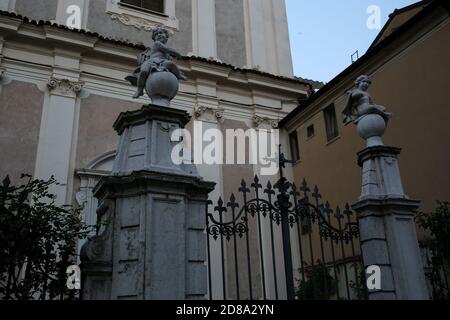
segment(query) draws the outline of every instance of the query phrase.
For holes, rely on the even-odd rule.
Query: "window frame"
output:
[[[339,130],[336,112],[335,104],[333,103],[323,109],[323,114],[325,123],[325,127],[327,140],[328,143],[332,141],[333,141],[339,137]],[[330,119],[330,115],[332,111],[333,117],[335,119]],[[332,126],[334,126],[334,132],[331,132]],[[335,122],[332,125],[331,122]]]
[[[163,8],[162,12],[156,11],[146,8],[138,6],[133,5],[126,2],[123,2],[127,0],[120,0],[118,3],[119,6],[134,10],[141,11],[145,12],[146,13],[158,15],[165,17],[168,17],[167,13],[166,15],[166,10],[165,6],[166,4],[164,0],[162,0],[162,4]]]
[[[309,124],[311,125],[307,126],[306,130],[307,134],[307,140],[308,140],[314,137],[315,135],[315,128],[314,124]],[[310,135],[310,128],[312,132]]]
[[[288,134],[290,152],[291,156],[291,160],[297,163],[298,162],[300,162],[300,150],[299,141],[298,132],[299,131],[295,130]],[[293,137],[295,141],[295,144],[293,143]],[[296,150],[296,155],[295,157],[294,153]],[[295,145],[295,150],[294,150],[293,146]]]
[[[133,26],[141,30],[150,31],[158,27],[162,26],[172,33],[172,34],[179,30],[179,22],[175,15],[175,0],[164,0],[164,13],[154,11],[124,3],[120,0],[108,0],[106,3],[106,13],[111,15],[112,20],[117,20],[126,25]]]

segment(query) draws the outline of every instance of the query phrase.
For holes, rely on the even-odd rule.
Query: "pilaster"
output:
[[[217,45],[215,13],[215,0],[192,0],[192,8],[193,38],[193,53],[194,55],[206,58],[217,58]]]
[[[47,84],[47,92],[44,101],[44,105],[36,160],[35,177],[47,180],[53,175],[59,184],[52,187],[54,192],[57,196],[57,203],[61,205],[67,204],[71,204],[71,195],[73,176],[76,139],[78,127],[79,97],[83,87],[84,83],[80,81],[74,81],[64,78],[51,77]]]

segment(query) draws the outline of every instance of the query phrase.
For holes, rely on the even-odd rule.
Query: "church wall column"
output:
[[[16,0],[0,0],[0,10],[7,11],[11,11],[15,9],[15,4]]]
[[[284,0],[244,0],[244,15],[246,39],[247,67],[257,69],[279,75],[289,76],[293,76],[292,58],[291,60],[286,10]]]
[[[195,152],[198,152],[197,159],[203,156],[204,148],[212,142],[202,142],[203,135],[210,129],[220,131],[220,125],[223,115],[223,110],[219,108],[217,100],[204,97],[197,97],[197,105],[193,111],[194,127],[192,131],[192,135],[194,147],[192,156],[195,158]],[[220,196],[223,198],[223,177],[222,166],[219,164],[204,164],[197,164],[198,173],[205,181],[213,181],[217,183],[214,190],[209,195],[209,199],[215,204],[209,207],[209,212],[214,214],[215,219],[219,219],[219,216],[213,210]],[[223,299],[223,289],[222,278],[218,276],[222,274],[222,268],[220,263],[222,259],[220,245],[220,241],[210,241],[210,245],[212,282],[212,297],[215,299]],[[216,83],[205,81],[199,81],[197,91],[204,94],[216,95]],[[196,145],[197,142],[202,144],[199,149]],[[202,162],[205,160],[202,158]]]
[[[75,161],[76,140],[78,128],[79,110],[80,102],[79,97],[82,91],[84,83],[79,80],[79,73],[75,71],[79,66],[79,58],[62,54],[56,50],[54,63],[53,73],[46,86],[46,94],[44,102],[36,161],[35,174],[36,178],[44,179],[48,179],[53,175],[59,184],[52,187],[51,191],[57,195],[57,204],[61,205],[66,204],[71,204],[72,200],[73,184],[73,176]]]
[[[192,0],[192,11],[193,33],[193,55],[209,58],[217,58],[216,26],[215,17],[215,0]]]

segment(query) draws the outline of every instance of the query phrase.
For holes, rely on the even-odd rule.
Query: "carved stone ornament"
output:
[[[49,81],[48,80],[47,86],[51,93],[58,94],[63,96],[74,97],[80,93],[85,83],[82,81],[71,81],[67,79],[60,79],[52,77]]]
[[[148,32],[152,31],[158,27],[162,27],[163,25],[159,23],[157,23],[141,18],[132,16],[127,14],[123,14],[111,13],[111,18],[112,20],[116,20],[127,26],[132,26],[140,30],[146,31]],[[168,30],[171,35],[173,35],[175,31],[171,30]]]
[[[202,106],[198,106],[194,108],[194,116],[196,120],[204,120],[217,121],[219,122],[223,120],[224,110],[222,109],[215,109],[211,107]]]
[[[256,128],[262,128],[277,129],[279,126],[279,124],[277,120],[271,119],[265,117],[261,117],[255,114],[254,115],[252,119],[253,123]]]
[[[3,77],[6,70],[2,68],[0,68],[0,79],[1,81]]]

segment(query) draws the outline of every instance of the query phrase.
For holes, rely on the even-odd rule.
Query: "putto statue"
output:
[[[366,139],[368,146],[383,145],[381,138],[387,126],[389,120],[393,115],[387,112],[386,113],[386,108],[380,105],[374,104],[373,99],[367,91],[371,83],[369,77],[365,75],[361,75],[356,79],[355,84],[356,88],[349,92],[348,93],[349,97],[346,106],[342,112],[343,122],[346,124],[353,121],[357,126],[359,135],[364,139]]]
[[[181,58],[181,54],[165,45],[169,38],[169,32],[162,28],[156,28],[151,35],[154,42],[153,46],[148,48],[138,56],[138,63],[139,67],[135,70],[133,74],[125,78],[134,86],[137,86],[137,90],[133,97],[134,99],[141,97],[144,93],[144,87],[148,95],[152,100],[153,104],[168,106],[171,100],[176,96],[179,87],[178,80],[185,80],[187,79],[178,67],[172,60],[172,57]]]
[[[349,97],[348,98],[347,104],[343,111],[343,120],[345,124],[354,121],[358,121],[362,117],[369,114],[378,114],[384,118],[387,123],[392,114],[385,112],[386,108],[382,106],[374,104],[371,96],[367,91],[371,83],[369,77],[365,75],[362,75],[357,78],[355,82],[356,88],[348,93]]]

